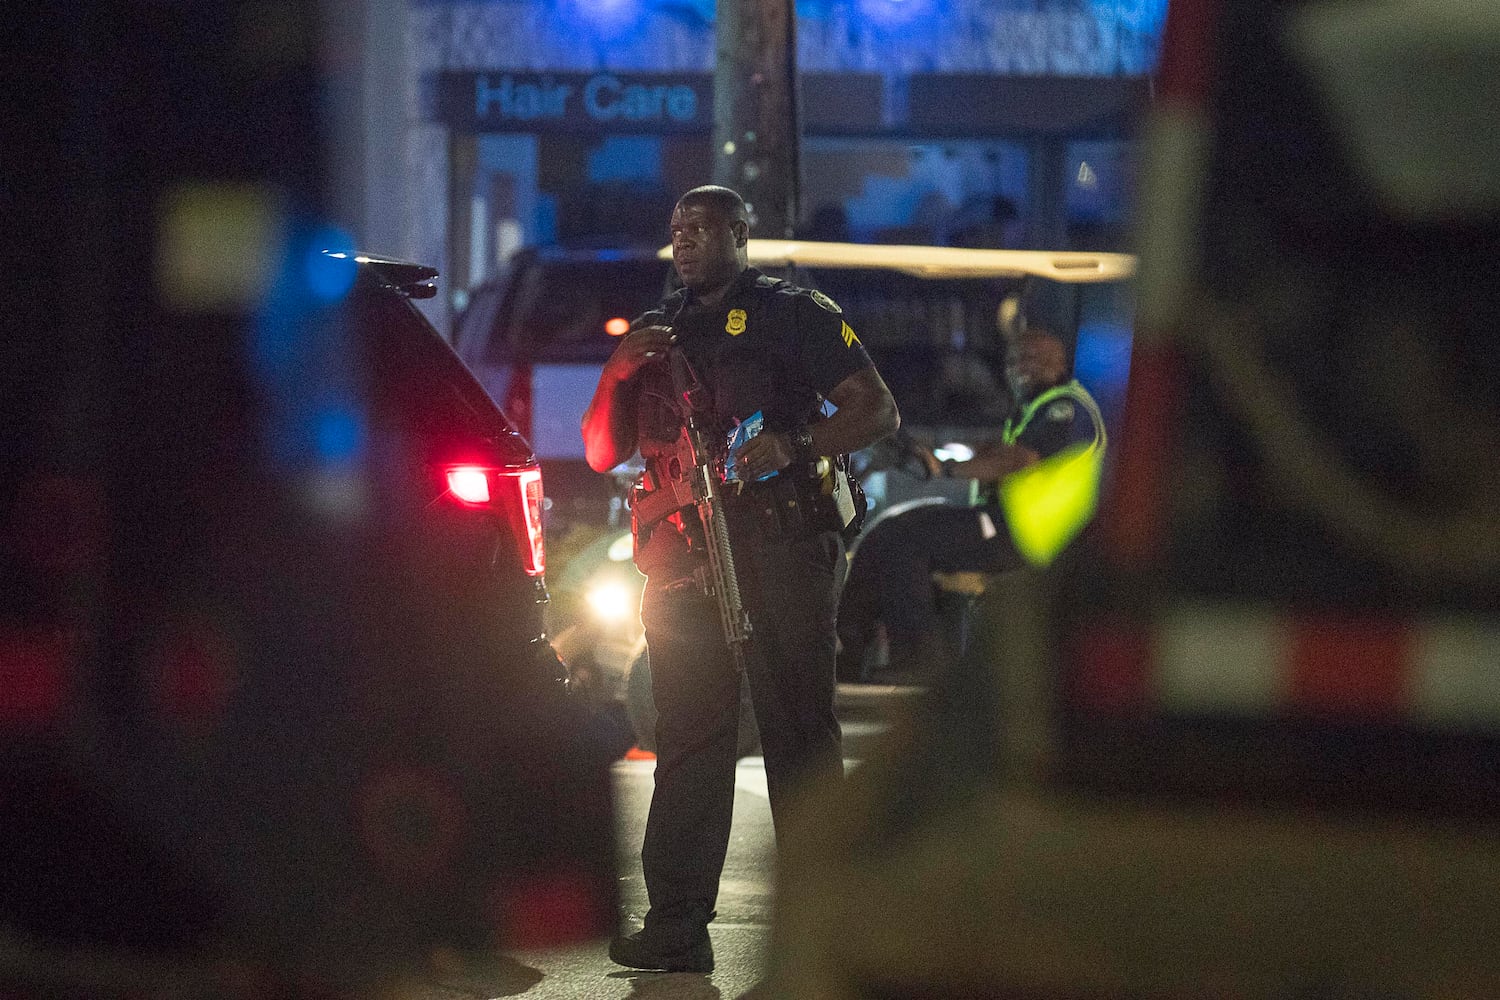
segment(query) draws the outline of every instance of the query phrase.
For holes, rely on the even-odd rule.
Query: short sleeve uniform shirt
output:
[[[838,306],[821,293],[799,288],[750,268],[744,271],[723,301],[711,307],[700,304],[685,290],[670,297],[662,307],[685,353],[712,401],[713,421],[724,433],[758,411],[764,414],[766,431],[787,432],[810,420],[830,391],[848,376],[872,363]],[[648,459],[670,449],[678,436],[679,422],[671,403],[674,392],[668,367],[657,363],[643,373],[638,417],[642,455]]]

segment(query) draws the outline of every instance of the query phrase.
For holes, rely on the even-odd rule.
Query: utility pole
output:
[[[717,0],[715,77],[714,82],[714,182],[738,190],[751,209],[753,231],[764,238],[791,238],[798,219],[800,190],[800,132],[794,0]]]

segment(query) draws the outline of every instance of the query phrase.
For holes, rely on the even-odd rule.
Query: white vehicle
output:
[[[752,239],[748,248],[750,265],[824,292],[840,304],[895,395],[908,430],[961,443],[995,433],[1010,405],[1004,384],[1004,322],[1016,322],[1028,307],[1045,306],[1050,323],[1078,342],[1081,377],[1088,383],[1092,371],[1121,385],[1129,341],[1128,318],[1108,294],[1086,302],[1082,289],[1120,284],[1134,273],[1134,258],[1123,254],[883,245]],[[629,321],[657,302],[673,283],[669,248],[533,248],[516,255],[502,276],[477,290],[455,326],[456,351],[531,443],[548,478],[549,529],[618,523],[621,507],[613,499],[615,484],[587,470],[578,428],[600,370]],[[872,499],[885,500],[878,483]]]
[[[1047,300],[1051,325],[1079,352],[1106,363],[1094,369],[1100,380],[1123,382],[1130,327],[1119,290],[1135,275],[1135,257],[1117,253],[1011,250],[750,239],[749,264],[827,294],[841,307],[895,395],[903,416],[903,439],[948,449],[955,456],[998,433],[1011,404],[1003,375],[1006,335],[1018,331],[1033,300]],[[554,642],[569,665],[605,701],[624,699],[642,747],[652,744],[649,675],[638,611],[643,580],[631,564],[628,516],[604,497],[617,496],[635,472],[628,462],[612,478],[584,472],[589,489],[567,492],[583,461],[579,425],[602,366],[615,344],[604,303],[631,301],[622,289],[602,287],[612,280],[658,285],[670,271],[670,246],[650,256],[585,252],[534,255],[508,285],[483,292],[460,325],[458,349],[499,399],[527,400],[556,521],[549,527],[586,541],[573,550],[549,540],[554,567],[551,577]],[[920,462],[903,461],[902,448],[887,441],[854,457],[871,503],[870,520],[898,504],[935,501],[968,502],[969,485],[961,481],[929,480]],[[571,306],[553,299],[565,273],[577,291]],[[635,291],[640,312],[655,301],[655,293]],[[1084,289],[1110,291],[1085,309]],[[753,728],[741,738],[746,753],[755,743]],[[523,320],[528,310],[546,313],[530,326]]]

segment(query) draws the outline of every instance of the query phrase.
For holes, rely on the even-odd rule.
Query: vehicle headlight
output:
[[[593,583],[588,589],[585,596],[595,618],[605,623],[615,623],[625,620],[636,611],[635,596],[630,589],[622,583],[610,580]]]
[[[634,554],[632,533],[627,531],[615,539],[609,546],[607,552],[608,559],[614,562],[625,562],[631,560]]]
[[[961,442],[951,442],[934,449],[934,456],[941,461],[948,460],[959,462],[972,460],[975,453],[971,447]]]

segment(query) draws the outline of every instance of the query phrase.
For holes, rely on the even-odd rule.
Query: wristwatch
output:
[[[802,425],[789,432],[788,438],[795,460],[801,464],[809,464],[817,459],[813,452],[813,440],[811,431],[806,425]]]

